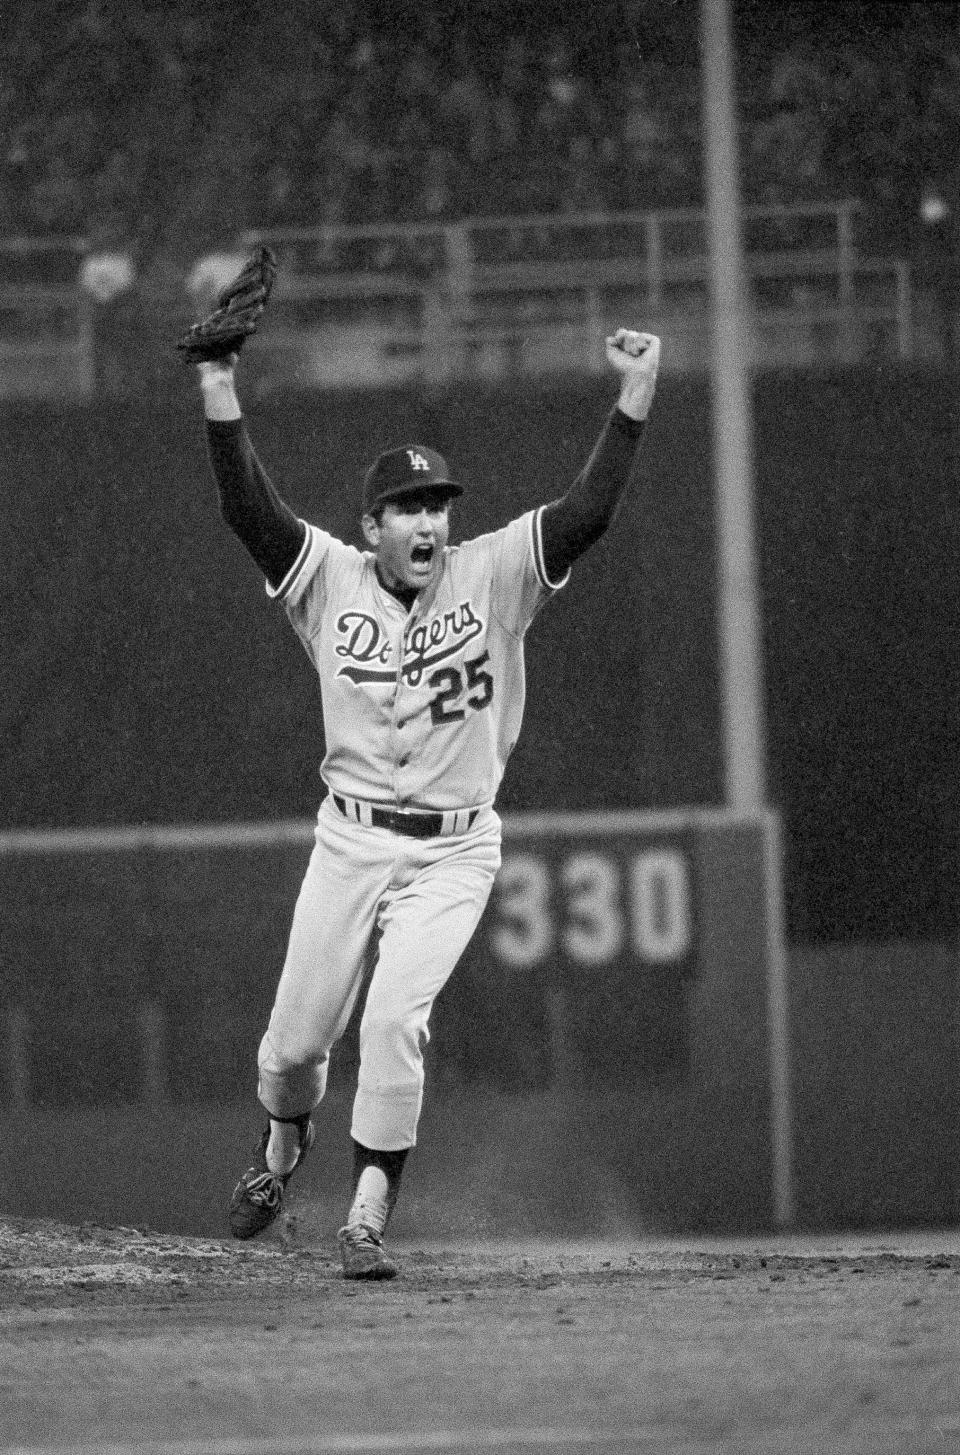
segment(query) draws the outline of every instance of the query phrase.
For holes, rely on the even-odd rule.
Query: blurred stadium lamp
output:
[[[949,219],[950,209],[940,190],[936,188],[926,187],[922,195],[920,205],[920,216],[923,223],[928,226],[940,226]]]
[[[711,317],[711,380],[718,565],[718,625],[726,805],[733,811],[761,817],[764,824],[763,891],[767,930],[766,964],[773,1212],[778,1226],[790,1226],[795,1217],[788,997],[788,973],[780,819],[767,807],[762,641],[755,528],[751,370],[753,356],[752,313],[743,250],[731,0],[699,0]]]
[[[199,312],[205,311],[212,306],[218,293],[237,276],[246,262],[248,254],[240,249],[209,252],[197,260],[185,279],[192,306]]]
[[[133,287],[135,280],[135,270],[132,258],[126,251],[111,250],[107,251],[92,251],[85,256],[81,264],[79,277],[82,288],[101,305],[106,305]]]

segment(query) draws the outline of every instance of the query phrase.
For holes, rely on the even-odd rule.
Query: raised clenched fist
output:
[[[653,334],[619,327],[613,335],[606,337],[606,353],[608,361],[621,376],[621,391],[618,403],[621,410],[634,419],[646,419],[653,400],[660,357],[660,339]]]
[[[607,357],[614,367],[623,372],[632,368],[642,368],[645,372],[651,368],[655,371],[659,361],[660,341],[658,337],[652,334],[620,327],[613,335],[606,338]]]

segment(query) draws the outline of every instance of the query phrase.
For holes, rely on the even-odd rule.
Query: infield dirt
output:
[[[386,1285],[349,1284],[341,1278],[332,1242],[281,1225],[255,1245],[124,1228],[3,1218],[0,1229],[0,1452],[144,1452],[157,1455],[249,1455],[256,1451],[597,1449],[678,1452],[887,1452],[896,1455],[960,1448],[960,1236],[948,1234],[861,1241],[787,1238],[695,1241],[464,1243],[440,1247],[397,1246],[402,1276]]]

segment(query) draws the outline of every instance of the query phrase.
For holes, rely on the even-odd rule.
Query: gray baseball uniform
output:
[[[484,909],[499,864],[500,824],[492,804],[518,734],[524,707],[524,634],[541,604],[558,585],[545,575],[538,509],[495,532],[447,549],[435,589],[421,595],[409,611],[378,582],[374,558],[307,524],[302,550],[284,580],[274,588],[321,679],[326,751],[321,772],[330,792],[319,813],[316,843],[300,896],[274,1010],[260,1050],[260,1099],[273,1114],[291,1118],[323,1097],[329,1051],[348,1021],[374,934],[377,938],[377,960],[361,1025],[361,1063],[352,1134],[362,1144],[388,1151],[413,1145],[422,1096],[422,1054],[432,1002],[456,964]],[[377,809],[431,814],[437,831],[416,839],[373,824]]]
[[[353,1111],[356,1195],[340,1244],[348,1277],[384,1277],[397,1271],[380,1247],[406,1151],[415,1143],[423,1093],[423,1056],[432,1005],[478,925],[500,863],[500,823],[494,804],[503,773],[520,731],[525,699],[524,637],[539,608],[565,584],[572,563],[607,529],[631,473],[655,383],[659,341],[622,329],[607,343],[608,355],[623,376],[619,406],[611,411],[586,465],[563,496],[473,540],[448,546],[446,503],[463,488],[450,481],[443,458],[424,445],[406,445],[382,454],[363,485],[364,531],[375,550],[359,550],[293,514],[277,493],[250,444],[229,377],[211,376],[207,409],[209,450],[224,515],[265,575],[268,595],[281,602],[321,681],[325,750],[321,770],[328,792],[318,812],[314,846],[295,907],[285,960],[258,1058],[260,1100],[272,1118],[256,1163],[238,1184],[230,1211],[236,1236],[252,1236],[277,1216],[286,1180],[311,1144],[310,1114],[324,1095],[331,1050],[343,1033],[369,969],[371,973],[360,1025],[360,1067]],[[409,547],[415,531],[397,522],[432,511],[442,520],[441,545],[427,567]],[[369,495],[370,480],[389,463],[390,491]],[[376,512],[386,499],[394,509],[385,525]]]

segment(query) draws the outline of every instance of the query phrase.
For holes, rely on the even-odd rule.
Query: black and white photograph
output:
[[[0,596],[5,660],[0,726],[0,1455],[935,1455],[960,1446],[960,6],[938,0],[11,0],[0,6]]]

